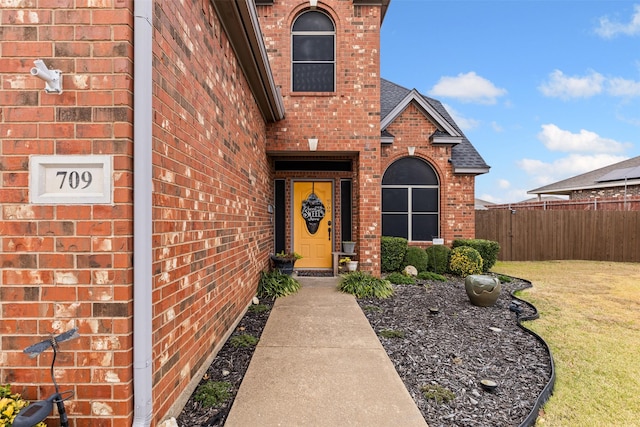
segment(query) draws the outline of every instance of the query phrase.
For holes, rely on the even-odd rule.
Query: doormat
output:
[[[333,277],[333,271],[331,270],[296,270],[298,276],[303,277]]]

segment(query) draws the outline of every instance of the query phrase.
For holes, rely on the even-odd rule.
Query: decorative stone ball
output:
[[[488,307],[494,305],[500,295],[501,289],[500,281],[496,278],[488,275],[470,275],[465,278],[465,289],[471,303],[477,306]]]
[[[409,265],[405,267],[404,272],[405,275],[413,277],[417,276],[418,273],[416,267],[412,266],[413,265]]]

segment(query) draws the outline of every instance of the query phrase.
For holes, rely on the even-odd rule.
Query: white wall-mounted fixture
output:
[[[409,146],[408,148],[408,152],[409,156],[414,156],[416,147],[414,146]]]
[[[317,138],[310,138],[308,139],[309,147],[310,151],[315,151],[317,150],[318,140]]]
[[[317,6],[317,0],[310,0],[310,4],[311,8],[316,8]]]
[[[45,91],[48,93],[53,93],[62,94],[62,74],[60,70],[49,70],[42,60],[39,59],[34,61],[34,67],[30,71],[31,75],[35,76],[45,81]]]

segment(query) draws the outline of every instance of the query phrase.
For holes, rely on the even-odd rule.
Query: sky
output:
[[[491,168],[489,173],[476,177],[476,197],[493,203],[512,203],[536,197],[527,191],[640,155],[640,1],[613,0],[392,0],[383,23],[381,37],[381,77],[441,101],[468,138]]]

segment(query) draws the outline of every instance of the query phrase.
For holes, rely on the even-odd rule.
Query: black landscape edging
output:
[[[551,373],[549,380],[538,397],[531,411],[519,427],[530,427],[534,425],[538,417],[540,408],[543,406],[552,394],[556,379],[555,367],[552,352],[545,340],[533,331],[525,327],[521,322],[534,320],[539,318],[539,314],[537,308],[532,304],[514,295],[514,293],[533,286],[529,280],[509,276],[528,284],[527,287],[511,292],[511,297],[533,309],[534,313],[528,316],[523,316],[517,317],[517,326],[527,333],[531,335],[539,341],[545,348],[549,354]]]

